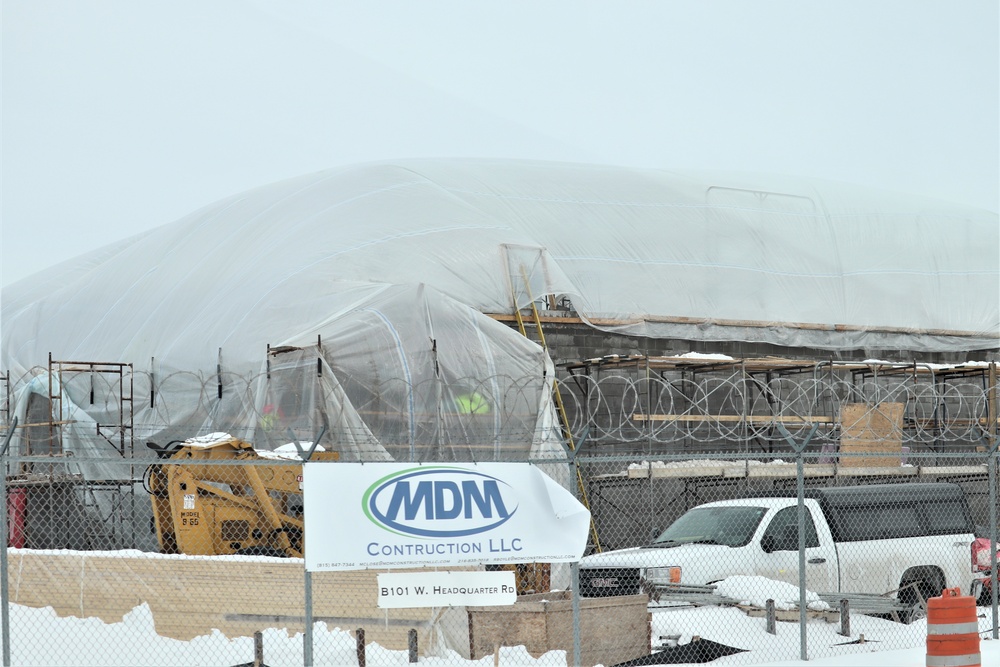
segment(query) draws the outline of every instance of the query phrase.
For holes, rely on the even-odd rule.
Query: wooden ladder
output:
[[[575,454],[576,449],[568,418],[560,391],[558,379],[553,377],[553,395],[560,421],[561,429],[569,450]],[[525,292],[529,298],[532,318],[540,344],[547,355],[551,358],[544,333],[536,302],[532,294],[524,266],[520,265],[520,272]],[[573,465],[575,472],[579,498],[583,505],[590,511],[590,506],[581,471],[574,458]],[[517,303],[516,291],[512,291],[512,302],[514,310],[515,319],[522,336],[529,338],[522,312]],[[602,549],[592,513],[590,523],[590,537],[596,551],[601,553]]]

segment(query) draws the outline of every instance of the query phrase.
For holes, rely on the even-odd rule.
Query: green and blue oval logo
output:
[[[378,480],[367,489],[362,500],[364,512],[372,522],[388,531],[407,536],[426,538],[453,538],[469,536],[492,530],[509,520],[517,510],[518,502],[513,487],[498,478],[465,468],[436,466],[424,466],[398,472]]]

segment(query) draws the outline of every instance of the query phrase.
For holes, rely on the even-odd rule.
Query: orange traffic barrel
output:
[[[980,643],[976,604],[975,598],[968,596],[962,596],[960,587],[942,590],[941,597],[929,598],[927,608],[927,648],[926,663],[927,667],[981,667]]]

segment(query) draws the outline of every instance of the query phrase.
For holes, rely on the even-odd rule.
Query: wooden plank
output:
[[[724,476],[727,469],[727,466],[713,465],[708,466],[679,466],[657,467],[652,467],[652,474],[653,478],[678,478],[682,479],[691,478],[720,478]],[[649,469],[645,468],[629,469],[629,477],[644,478],[649,477]]]
[[[815,416],[803,417],[792,415],[776,415],[772,416],[762,415],[734,415],[670,414],[653,414],[635,413],[630,417],[636,422],[693,422],[748,423],[756,425],[763,425],[778,423],[798,425],[821,424],[837,424],[840,420],[827,416]],[[906,418],[902,428],[916,427],[920,429],[966,427],[977,425],[985,427],[991,422],[985,418],[949,418],[943,421],[930,418]],[[995,422],[1000,425],[1000,418]]]
[[[752,478],[793,478],[797,476],[797,464],[766,464],[762,465],[749,466],[747,469],[747,477]]]
[[[897,467],[901,465],[902,447],[903,403],[885,402],[877,405],[862,403],[846,404],[841,406],[841,435],[839,463],[841,467]]]
[[[949,417],[945,420],[930,418],[910,418],[905,421],[905,426],[915,426],[923,429],[938,428],[968,427],[974,425],[985,427],[989,425],[989,420],[985,418],[959,418]]]
[[[636,413],[631,416],[634,421],[673,422],[711,422],[765,424],[777,423],[805,425],[816,423],[821,424],[827,424],[834,423],[834,419],[827,416],[819,416],[803,417],[792,415],[728,415],[724,414],[716,415],[682,414],[650,414]]]
[[[926,476],[987,475],[987,465],[959,466],[839,466],[835,464],[804,464],[803,473],[806,478],[840,477],[909,477]],[[730,465],[698,466],[661,466],[652,468],[653,478],[692,479],[729,478],[739,478],[748,477],[757,479],[770,478],[783,479],[796,477],[796,464],[767,464],[746,466],[740,462]],[[649,477],[649,467],[628,469],[627,477],[631,479],[645,479]],[[621,474],[602,477],[621,479]]]
[[[966,466],[921,466],[919,469],[921,475],[937,476],[954,475],[984,475],[988,474],[988,467],[984,464],[980,465]]]
[[[742,463],[737,463],[737,464],[723,468],[723,477],[727,479],[739,479],[747,476],[747,466]]]
[[[794,478],[797,473],[797,464],[770,464],[746,465],[742,463],[735,463],[728,465],[684,466],[652,466],[652,478],[698,479],[719,478],[737,479],[746,477],[755,478]],[[804,464],[804,477],[811,478],[832,477],[837,475],[837,467],[833,464]],[[634,479],[649,478],[649,467],[628,469],[628,477]]]
[[[818,593],[819,598],[834,607],[839,607],[840,600],[847,600],[851,611],[857,611],[861,613],[887,613],[910,610],[909,606],[902,604],[895,598],[872,593]]]
[[[821,619],[829,623],[838,623],[840,619],[839,610],[835,609],[833,610],[819,611],[807,609],[806,614],[808,619]],[[798,607],[791,609],[775,609],[775,620],[782,622],[798,622],[800,619],[800,613]],[[766,610],[759,607],[748,605],[736,605],[750,617],[766,617]]]
[[[901,466],[901,465],[881,467],[875,466],[866,466],[860,467],[848,466],[841,463],[837,471],[837,475],[843,477],[854,477],[905,476],[917,476],[921,470],[915,466]]]
[[[747,476],[753,478],[795,478],[797,474],[797,464],[777,464],[775,465],[761,465],[749,467]],[[836,467],[832,464],[803,464],[803,477],[810,478],[832,477],[836,475]]]
[[[586,324],[599,326],[616,327],[654,322],[686,324],[766,328],[787,328],[826,331],[873,331],[883,333],[922,334],[929,335],[959,337],[980,337],[981,332],[941,329],[925,329],[902,327],[881,327],[874,329],[868,326],[841,324],[748,320],[734,320],[711,318],[676,316],[647,316],[632,319],[590,318],[584,320],[577,316],[547,315],[540,315],[539,320],[545,324]],[[516,315],[505,313],[486,313],[487,317],[503,322],[516,322]]]
[[[652,474],[653,478],[702,478],[723,477],[724,466],[715,466],[696,466],[652,467]],[[644,467],[642,468],[630,468],[627,473],[630,478],[649,478],[649,468]]]
[[[282,561],[233,557],[169,556],[131,552],[111,556],[105,552],[36,552],[22,550],[12,551],[8,578],[11,602],[32,607],[52,607],[59,617],[96,617],[107,623],[117,623],[137,605],[148,603],[157,634],[186,641],[217,629],[228,637],[253,636],[254,632],[269,627],[286,627],[293,632],[304,632],[304,572],[301,560]],[[313,573],[314,616],[317,620],[340,619],[351,622],[344,630],[365,626],[367,640],[395,650],[407,649],[409,628],[418,629],[421,652],[434,644],[433,608],[381,609],[377,607],[377,570],[346,572]]]

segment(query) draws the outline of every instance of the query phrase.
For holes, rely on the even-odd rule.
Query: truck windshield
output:
[[[742,546],[748,544],[767,510],[763,507],[743,506],[728,506],[726,507],[699,507],[690,510],[675,521],[653,542],[653,546],[665,546],[684,543],[705,543],[732,546]]]

